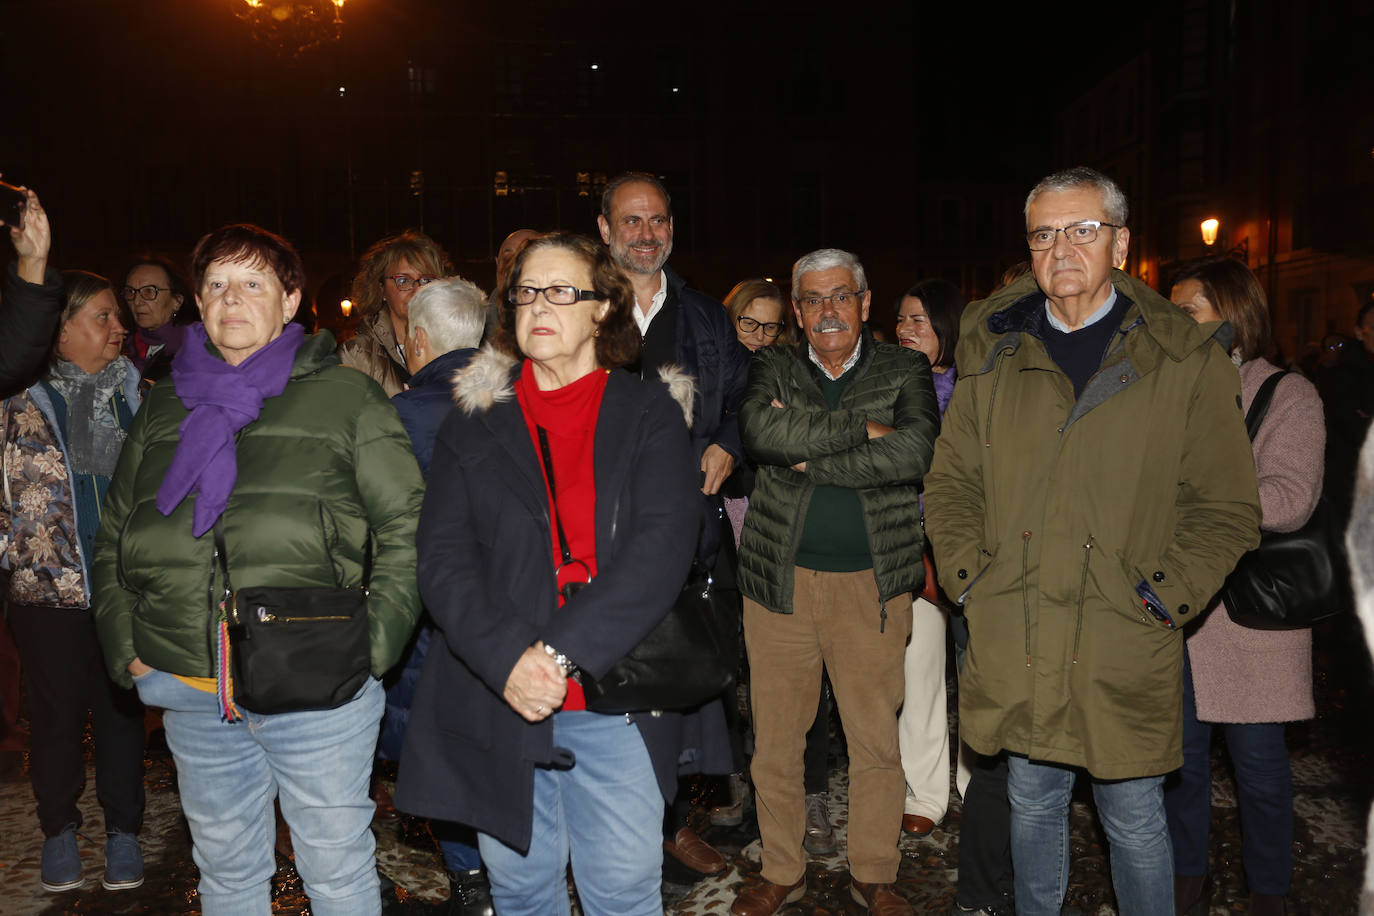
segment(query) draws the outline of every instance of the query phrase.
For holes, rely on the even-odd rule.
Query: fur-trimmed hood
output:
[[[516,359],[487,344],[467,365],[452,376],[452,396],[455,404],[467,414],[486,411],[496,404],[514,398],[513,382],[520,363]],[[669,394],[679,406],[689,429],[692,425],[695,382],[694,377],[674,364],[659,368],[659,380],[667,386]]]

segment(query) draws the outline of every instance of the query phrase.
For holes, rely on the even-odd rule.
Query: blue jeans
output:
[[[485,833],[478,834],[481,857],[487,868],[496,910],[503,916],[565,916],[571,911],[565,873],[570,857],[580,903],[586,916],[662,916],[661,882],[664,804],[641,733],[626,717],[575,711],[555,714],[553,744],[573,752],[576,762],[570,769],[534,769],[533,816],[529,853],[523,854]]]
[[[134,681],[145,705],[163,708],[166,737],[176,763],[181,803],[193,837],[193,857],[201,873],[199,893],[205,916],[260,916],[271,913],[270,880],[275,870],[273,798],[279,798],[282,814],[290,829],[296,864],[316,916],[363,916],[380,913],[380,892],[375,863],[375,840],[369,828],[375,808],[367,791],[384,698],[379,681],[370,678],[353,699],[337,709],[268,715],[244,712],[245,720],[228,725],[219,718],[215,694],[193,688],[169,674],[155,670]]]
[[[1227,751],[1234,765],[1242,835],[1243,862],[1251,892],[1282,896],[1288,893],[1292,876],[1293,802],[1290,760],[1285,741],[1285,726],[1281,723],[1224,724]],[[1190,661],[1185,650],[1183,717],[1184,765],[1166,782],[1165,803],[1177,875],[1201,876],[1207,872],[1211,810],[1211,773],[1210,752],[1212,725],[1197,720]]]
[[[1069,872],[1069,808],[1076,770],[1009,755],[1008,792],[1011,808],[1011,838],[1017,916],[1058,916],[1067,889]],[[1163,804],[1162,776],[1112,781],[1092,780],[1098,812],[1109,840],[1113,883],[1121,916],[1173,916],[1173,871],[1169,835]]]

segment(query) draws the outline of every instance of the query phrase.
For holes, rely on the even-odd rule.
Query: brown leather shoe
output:
[[[904,814],[902,820],[902,828],[905,833],[921,838],[928,836],[933,830],[936,824],[929,818],[914,814]]]
[[[799,900],[805,895],[805,875],[791,886],[778,885],[765,880],[760,884],[747,888],[737,896],[730,909],[731,916],[771,916],[784,906]]]
[[[706,843],[690,827],[683,827],[673,839],[664,843],[665,850],[686,867],[701,874],[708,875],[716,874],[724,870],[728,864],[722,854]]]
[[[892,884],[870,884],[851,879],[851,895],[856,902],[868,909],[873,916],[913,916],[913,911],[910,905],[896,890]]]

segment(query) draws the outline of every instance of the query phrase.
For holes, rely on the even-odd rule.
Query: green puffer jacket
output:
[[[392,405],[372,379],[338,365],[332,336],[324,331],[306,339],[297,354],[285,392],[264,402],[260,415],[237,435],[238,478],[222,517],[231,575],[236,586],[360,586],[367,533],[372,533],[374,552],[369,601],[373,674],[380,676],[397,661],[420,613],[415,574],[415,529],[424,488],[409,440]],[[191,537],[193,494],[167,518],[155,507],[156,495],[174,454],[182,421],[188,416],[170,379],[152,388],[130,431],[105,502],[93,569],[95,620],[110,673],[119,685],[133,683],[126,667],[135,656],[156,669],[186,676],[214,676],[210,641],[213,600],[217,603],[221,578],[213,559],[214,536]]]
[[[1131,303],[1099,369],[1076,401],[1071,383],[1034,333],[1044,323],[1044,297],[1030,276],[966,311],[956,357],[960,372],[925,488],[926,520],[944,590],[963,602],[971,636],[960,680],[960,727],[963,740],[984,755],[1004,749],[1039,760],[1084,766],[1097,779],[1125,779],[1161,774],[1181,766],[1182,633],[1146,614],[1135,586],[1148,582],[1180,627],[1203,611],[1240,555],[1258,543],[1260,514],[1252,453],[1240,411],[1239,376],[1225,349],[1213,342],[1225,325],[1200,324],[1139,281],[1115,270],[1114,288]]]
[[[795,559],[811,494],[817,484],[856,488],[861,504],[881,600],[919,589],[924,582],[923,549],[918,486],[928,467],[939,421],[929,362],[920,353],[877,341],[865,330],[856,375],[842,395],[839,409],[829,410],[804,340],[798,347],[767,347],[755,352],[740,416],[743,444],[759,470],[742,533],[738,577],[741,593],[777,613],[792,611]],[[895,431],[878,439],[868,440],[865,423],[868,419],[893,427]],[[885,610],[875,607],[875,624],[885,625]],[[792,465],[805,461],[805,472],[794,471]],[[774,398],[787,406],[783,410],[770,405]]]

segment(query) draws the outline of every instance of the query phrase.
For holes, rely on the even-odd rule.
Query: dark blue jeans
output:
[[[1290,760],[1285,746],[1284,723],[1233,724],[1221,724],[1236,777],[1245,870],[1251,892],[1278,895],[1287,894],[1292,875],[1293,801]],[[1183,713],[1184,766],[1165,782],[1165,805],[1174,854],[1175,874],[1197,876],[1207,872],[1211,803],[1210,745],[1213,725],[1197,720],[1190,661],[1185,649]]]

